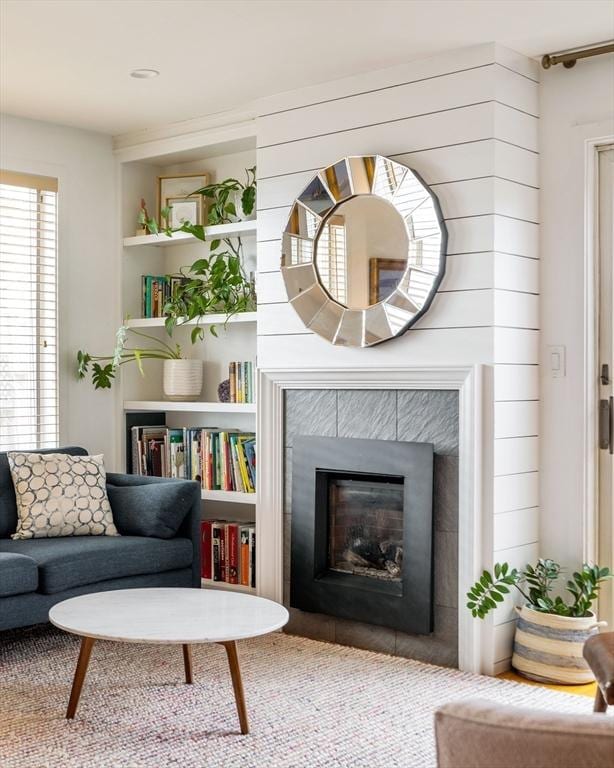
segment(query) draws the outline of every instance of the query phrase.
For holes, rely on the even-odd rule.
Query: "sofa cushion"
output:
[[[6,553],[0,552],[0,597],[5,597],[13,595],[18,595],[36,591],[38,584],[38,568],[36,562],[26,555],[14,553]]]
[[[169,482],[164,484],[123,486],[107,485],[107,492],[116,526],[122,535],[155,537],[167,539],[175,536],[193,503],[192,488],[181,482]]]
[[[116,578],[136,575],[157,573],[191,566],[192,560],[192,543],[189,539],[177,538],[168,540],[140,537],[130,537],[83,536],[46,539],[14,540],[0,540],[0,552],[13,552],[31,557],[39,566],[39,591],[45,594],[52,594],[79,586]]]
[[[12,535],[13,539],[49,538],[67,536],[105,535],[110,536],[118,535],[113,519],[106,491],[106,473],[102,454],[93,456],[71,456],[59,453],[46,454],[12,451],[7,454],[15,492],[18,515],[17,531]]]
[[[4,452],[0,452],[0,539],[7,537],[16,532],[17,522],[17,512],[14,488],[9,467],[7,454]],[[74,456],[87,455],[87,451],[83,448],[74,446],[69,447],[48,449],[40,449],[36,452],[43,454],[54,453],[62,453]]]

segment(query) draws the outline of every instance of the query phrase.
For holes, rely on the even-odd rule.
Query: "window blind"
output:
[[[58,445],[57,316],[57,179],[0,170],[0,450],[45,448]]]

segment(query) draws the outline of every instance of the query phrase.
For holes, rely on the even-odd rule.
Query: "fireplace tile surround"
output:
[[[291,617],[287,631],[304,636],[426,661],[453,667],[458,665],[458,513],[459,409],[458,392],[450,390],[428,390],[292,389],[285,392],[284,421],[285,425],[284,574],[284,605],[289,606],[290,580],[292,457],[294,435],[309,435],[426,442],[434,444],[434,631],[432,635],[411,635],[392,629],[290,608]]]

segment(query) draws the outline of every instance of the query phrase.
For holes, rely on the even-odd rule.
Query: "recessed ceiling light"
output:
[[[160,73],[158,70],[149,68],[140,68],[134,70],[130,72],[130,76],[137,79],[149,79],[157,77]]]

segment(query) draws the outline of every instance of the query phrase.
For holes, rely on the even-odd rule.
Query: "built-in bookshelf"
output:
[[[170,401],[166,400],[150,401],[124,401],[124,411],[160,412],[164,411],[168,413],[175,412],[204,413],[202,414],[215,413],[243,413],[256,414],[256,403],[230,403],[191,401]]]
[[[188,326],[200,325],[205,327],[214,325],[223,327],[229,324],[244,323],[256,323],[257,317],[257,312],[243,312],[234,315],[228,318],[224,315],[220,314],[211,314],[203,316],[197,319],[186,321],[182,324]],[[165,318],[161,317],[145,318],[129,318],[126,325],[131,328],[149,328],[164,327],[165,322]]]
[[[237,584],[230,584],[225,582],[217,581],[210,579],[201,579],[201,583],[204,588],[216,589],[221,590],[241,592],[249,594],[257,594],[257,590],[248,586]]]
[[[201,498],[204,500],[230,503],[251,504],[255,504],[255,494],[236,491],[206,490],[204,488],[201,492]]]
[[[158,177],[208,172],[211,182],[220,181],[228,177],[243,178],[245,169],[256,165],[255,127],[242,127],[238,139],[236,126],[226,138],[222,129],[209,134],[203,132],[150,142],[117,151],[121,183],[120,209],[121,313],[128,327],[168,342],[164,317],[144,317],[142,279],[143,275],[169,275],[207,255],[210,240],[241,237],[245,256],[244,268],[248,277],[256,268],[256,245],[257,223],[256,219],[217,226],[205,227],[205,242],[187,233],[144,235],[136,233],[141,198],[145,199],[150,213],[157,209]],[[123,366],[118,383],[119,424],[124,424],[128,415],[133,425],[142,413],[143,424],[151,424],[159,413],[168,428],[238,430],[242,432],[255,432],[257,403],[219,402],[218,389],[220,382],[229,377],[229,364],[236,361],[251,361],[255,374],[257,312],[246,312],[228,317],[215,313],[182,324],[174,330],[172,344],[180,343],[184,356],[203,359],[204,385],[200,398],[190,402],[165,400],[162,389],[162,361],[144,360],[145,376],[141,376],[136,366]],[[235,521],[256,526],[256,548],[258,541],[258,518],[255,493],[202,489],[202,518]],[[203,580],[203,588],[227,589],[256,594],[257,589],[240,585]],[[190,334],[196,323],[205,329],[205,340],[191,345]],[[119,429],[118,450],[128,466],[125,430]],[[217,336],[210,333],[212,325]]]
[[[170,236],[164,233],[124,237],[123,242],[124,247],[129,248],[140,246],[169,247],[178,245],[195,244],[202,242],[190,233],[176,232]],[[212,240],[222,238],[242,237],[255,236],[257,232],[257,220],[249,220],[234,223],[205,227],[205,240]]]

